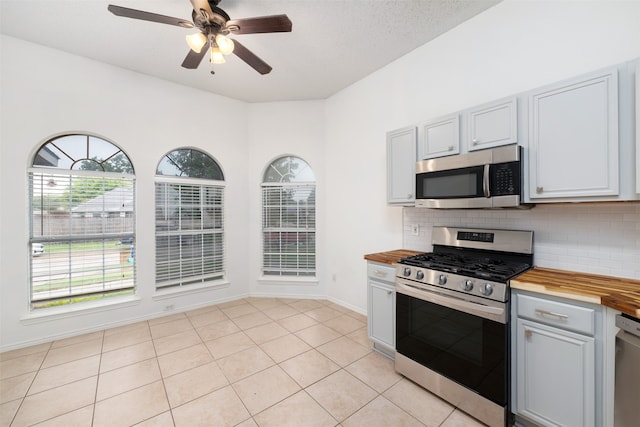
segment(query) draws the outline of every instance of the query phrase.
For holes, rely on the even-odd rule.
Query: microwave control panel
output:
[[[519,162],[510,162],[491,165],[490,172],[490,180],[491,196],[514,195],[520,194],[520,166]]]

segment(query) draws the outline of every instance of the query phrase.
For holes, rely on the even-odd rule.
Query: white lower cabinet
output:
[[[373,343],[373,348],[383,354],[394,359],[395,349],[395,268],[384,264],[372,262],[368,262],[367,266],[368,270],[367,286],[368,290],[368,334],[369,338]]]
[[[595,354],[594,338],[550,327],[518,318],[517,325],[517,364],[518,368],[517,413],[525,416],[529,419],[542,425],[585,426],[593,426],[595,414],[594,358]]]
[[[512,319],[512,372],[514,379],[513,389],[512,410],[516,417],[516,425],[553,426],[577,426],[584,427],[602,425],[603,413],[602,321],[603,317],[601,306],[514,291]]]

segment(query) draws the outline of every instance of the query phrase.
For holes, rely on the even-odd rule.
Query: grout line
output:
[[[348,310],[346,311],[336,310],[330,301],[312,300],[305,300],[297,299],[285,302],[277,298],[273,298],[274,304],[258,305],[251,304],[261,300],[262,299],[253,300],[244,298],[236,304],[229,306],[223,306],[228,309],[247,303],[258,311],[244,314],[249,315],[257,313],[261,313],[268,318],[268,322],[243,329],[234,320],[242,316],[238,316],[232,319],[216,304],[210,307],[216,307],[226,317],[223,319],[219,319],[213,322],[197,326],[193,323],[192,315],[191,317],[188,312],[181,313],[183,318],[176,317],[176,312],[163,317],[167,319],[171,317],[171,320],[161,321],[157,319],[153,326],[166,324],[172,321],[178,321],[182,319],[186,319],[191,327],[189,331],[193,330],[196,334],[199,341],[196,345],[204,345],[208,354],[216,365],[226,380],[227,384],[214,390],[214,392],[222,389],[226,387],[231,387],[235,395],[250,416],[242,423],[250,419],[257,424],[255,416],[269,409],[296,394],[302,391],[331,417],[335,421],[335,425],[339,425],[344,422],[367,406],[373,401],[381,397],[387,400],[382,394],[398,383],[401,379],[395,382],[380,392],[367,384],[364,380],[349,372],[346,368],[375,353],[371,346],[366,346],[350,336],[361,330],[366,328],[366,323],[359,325],[356,329],[346,332],[342,332],[327,325],[326,323],[344,316],[348,316],[352,319],[357,321],[362,322],[362,315]],[[214,356],[203,337],[201,333],[198,329],[221,322],[227,319],[239,328],[238,332],[244,334],[253,344],[252,348],[254,347],[265,353],[269,359],[273,364],[268,367],[236,381],[241,381],[275,366],[280,367],[285,373],[299,388],[299,390],[270,405],[256,414],[251,413],[245,403],[240,397],[233,386],[233,384],[218,364],[218,360]],[[343,420],[339,421],[335,416],[308,392],[308,388],[341,371],[353,377],[364,384],[375,392],[374,397],[366,402],[363,403]],[[285,362],[313,350],[329,360],[334,364],[338,366],[337,370],[323,376],[314,382],[303,387],[284,369],[280,365]],[[353,344],[367,348],[367,352],[361,356],[344,366],[334,360],[326,354],[319,350],[319,347],[335,342],[343,338],[347,338]],[[289,335],[296,337],[310,347],[310,349],[289,357],[277,363],[272,356],[262,349],[261,345],[263,345]],[[151,332],[152,326],[149,321],[146,321],[146,331],[148,332],[153,349],[153,353],[160,372],[160,381],[162,381],[164,394],[167,401],[172,422],[175,424],[173,410],[204,396],[199,396],[188,401],[184,402],[174,408],[171,407],[165,379],[198,368],[195,366],[167,377],[164,376],[160,367],[158,351],[157,344],[157,340],[174,335],[178,335],[186,331],[183,331],[168,335],[155,338]],[[338,336],[320,344],[316,345],[311,344],[298,336],[300,332],[317,326],[322,325],[338,335]],[[286,335],[278,336],[260,344],[247,333],[248,330],[259,327],[264,326],[269,324],[276,325],[286,330]],[[279,322],[287,318],[299,315],[301,314],[307,316],[316,323],[296,331],[292,331],[280,324]],[[100,376],[106,373],[100,372],[103,362],[106,334],[103,330],[100,355],[93,406],[92,419],[92,423],[94,422],[96,409],[98,388],[100,383]],[[279,319],[275,319],[266,314],[265,312],[278,307],[288,307],[293,308],[296,312]],[[309,316],[308,312],[327,309],[334,310],[330,314],[331,317],[322,321],[317,320],[317,318]],[[30,386],[31,387],[41,369],[52,346],[53,342],[49,346],[47,352],[43,358]],[[126,345],[126,346],[113,349],[108,351],[120,350],[147,342],[143,341]],[[18,415],[23,402],[26,397],[26,394],[22,399],[19,406],[14,415],[12,422]],[[192,346],[190,345],[184,348],[180,348],[173,350],[165,354],[170,354],[174,352],[181,351]],[[423,425],[420,421],[403,409],[398,407],[403,412]],[[106,372],[109,372],[141,361],[135,361]],[[210,312],[214,309],[202,312],[200,312],[196,315],[202,315]],[[164,411],[149,418],[151,419],[164,414]],[[149,385],[145,384],[134,388],[133,390]],[[236,352],[224,357],[230,357],[240,352]],[[226,334],[217,338],[222,338],[231,334]],[[129,392],[132,390],[127,390],[118,394]],[[394,402],[388,401],[393,405],[397,407]],[[149,360],[148,357],[143,360]],[[321,316],[323,312],[319,312]]]

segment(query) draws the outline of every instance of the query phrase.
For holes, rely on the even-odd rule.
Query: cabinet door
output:
[[[619,193],[618,148],[618,95],[617,70],[613,69],[603,73],[561,84],[532,93],[529,99],[529,127],[530,131],[529,152],[529,190],[531,199],[561,198],[601,196],[615,196]]]
[[[516,413],[544,426],[593,426],[595,422],[595,350],[593,338],[521,319],[517,319],[517,349],[517,392]]]
[[[460,152],[459,114],[457,114],[424,123],[420,126],[420,138],[419,155],[420,159],[425,159],[456,154]]]
[[[467,146],[469,151],[509,144],[517,142],[517,98],[510,98],[507,100],[501,100],[469,110],[467,114],[469,130],[468,128]]]
[[[640,195],[640,60],[638,60],[636,64],[635,73],[635,87],[636,91],[635,96],[635,114],[636,112],[635,123],[636,127],[635,131],[636,139],[636,193]]]
[[[417,133],[416,127],[412,126],[387,133],[387,202],[390,204],[413,205],[415,200],[415,167],[417,151],[416,142]]]
[[[393,286],[372,280],[369,280],[368,285],[369,295],[368,326],[369,338],[373,341],[378,342],[385,345],[391,349],[395,349],[395,291]]]

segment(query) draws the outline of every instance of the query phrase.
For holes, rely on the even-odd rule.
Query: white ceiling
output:
[[[188,50],[184,37],[195,30],[114,16],[107,9],[107,4],[112,4],[190,20],[192,7],[189,0],[0,0],[0,33],[86,57],[177,83],[248,102],[324,99],[501,1],[497,0],[222,0],[218,6],[235,19],[286,13],[293,23],[293,31],[289,33],[239,35],[234,37],[274,68],[270,74],[262,76],[234,55],[229,56],[225,64],[215,66],[215,75],[210,74],[211,65],[205,57],[197,70],[187,70],[180,66]]]

